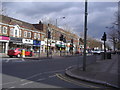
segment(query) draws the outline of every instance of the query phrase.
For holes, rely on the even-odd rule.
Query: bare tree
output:
[[[117,30],[113,29],[114,30],[111,30],[108,34],[109,41],[113,43],[113,51],[114,49],[114,52],[117,47],[118,39],[117,34]]]
[[[114,20],[110,28],[109,26],[108,28],[110,30],[108,36],[109,40],[113,43],[114,51],[116,47],[119,51],[120,47],[120,0],[118,3],[118,12],[115,13],[115,22]]]
[[[6,10],[8,9],[4,6],[2,1],[0,1],[0,15],[4,15],[7,16]]]

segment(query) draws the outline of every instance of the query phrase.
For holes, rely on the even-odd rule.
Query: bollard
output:
[[[22,49],[22,57],[25,57],[25,49]]]

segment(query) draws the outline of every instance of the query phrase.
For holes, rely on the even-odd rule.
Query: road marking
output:
[[[5,85],[13,83],[16,83],[18,81],[13,81],[15,82],[11,82],[0,84],[1,85]]]
[[[32,81],[31,81],[21,84],[23,86],[34,82]]]
[[[55,76],[57,75],[53,75],[49,76],[49,78],[57,77]]]
[[[37,81],[41,81],[47,79],[45,78],[40,78],[42,79],[38,79]]]
[[[66,70],[57,70],[55,71],[43,72],[43,74],[53,73],[65,71]]]
[[[71,79],[69,79],[65,77],[61,74],[56,74],[57,77],[63,80],[76,85],[81,86],[87,87],[90,88],[101,88],[99,87],[94,86],[81,83]]]
[[[54,73],[58,72],[56,73],[61,72],[65,70],[55,70],[57,71],[52,71],[40,73],[33,75],[24,79],[19,80],[22,82],[26,80],[30,79],[43,74]],[[5,85],[18,82],[19,81],[14,81],[12,82],[11,82],[0,84],[1,85]],[[54,77],[54,75],[53,75],[49,77]]]
[[[57,72],[61,72],[65,70],[55,70],[57,71],[52,71],[40,73],[36,74],[26,78],[21,80],[21,81],[25,81],[26,79],[30,79],[40,75],[45,74]]]
[[[13,85],[12,87],[8,87],[11,88],[15,88]]]
[[[33,75],[24,79],[20,80],[22,81],[26,81],[24,80],[30,79],[37,76],[42,74],[43,73],[39,73],[34,75]]]

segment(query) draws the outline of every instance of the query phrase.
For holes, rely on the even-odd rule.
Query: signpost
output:
[[[87,33],[87,14],[88,16],[87,9],[87,0],[85,0],[85,16],[84,29],[84,49],[83,62],[83,71],[86,71],[86,45]]]

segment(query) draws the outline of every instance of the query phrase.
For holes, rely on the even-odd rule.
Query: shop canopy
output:
[[[67,46],[65,45],[56,44],[57,47],[61,47],[65,48]]]

